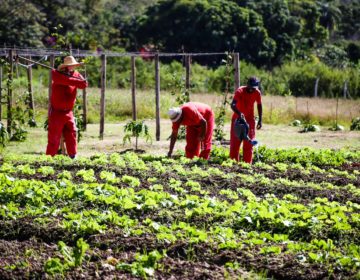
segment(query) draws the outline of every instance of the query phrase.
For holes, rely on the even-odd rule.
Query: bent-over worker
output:
[[[170,146],[168,156],[171,157],[175,143],[176,142],[179,128],[182,125],[186,126],[186,142],[185,153],[187,158],[192,158],[196,156],[205,159],[209,159],[212,143],[212,137],[214,126],[214,114],[210,106],[197,102],[188,102],[179,107],[172,108],[167,112],[173,124],[172,127],[172,133],[170,139]]]

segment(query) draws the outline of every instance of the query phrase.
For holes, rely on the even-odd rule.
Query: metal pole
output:
[[[317,78],[315,84],[314,93],[314,97],[318,97],[318,86],[320,78]]]
[[[134,121],[137,119],[137,115],[136,100],[136,71],[135,56],[132,56],[131,59],[131,84],[132,102],[132,117]]]
[[[102,54],[101,57],[101,91],[100,110],[100,136],[99,136],[102,141],[104,134],[105,112],[105,99],[106,79],[106,55]]]
[[[344,82],[343,91],[343,98],[346,99],[347,97],[347,81]]]
[[[155,56],[155,92],[156,112],[156,141],[160,141],[160,70],[159,59],[159,55],[158,52]]]

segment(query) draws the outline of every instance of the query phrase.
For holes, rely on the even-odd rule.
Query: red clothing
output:
[[[232,119],[231,125],[230,138],[230,158],[239,161],[239,153],[241,142],[239,138],[235,135],[234,129],[234,125],[235,119]],[[248,141],[243,141],[243,158],[244,162],[251,163],[252,163],[253,147]],[[248,122],[249,126],[249,130],[248,135],[251,140],[255,140],[255,120],[253,117],[250,122],[249,120]]]
[[[52,88],[51,103],[51,107],[56,110],[72,110],[75,103],[76,97],[77,88],[82,89],[86,88],[88,85],[87,81],[83,78],[81,74],[76,71],[74,71],[71,77],[63,74],[56,70],[52,70]]]
[[[48,143],[47,147],[46,154],[53,156],[57,154],[59,148],[61,136],[63,133],[67,152],[70,157],[75,156],[77,152],[76,129],[73,113],[71,110],[67,113],[55,110],[51,110],[49,114],[48,124]]]
[[[255,128],[254,107],[255,101],[258,105],[262,103],[261,96],[261,92],[257,89],[250,93],[247,93],[246,86],[242,86],[237,89],[234,96],[234,101],[236,101],[236,107],[240,112],[244,114],[246,120],[249,125],[249,131],[248,135],[251,140],[255,140]],[[230,137],[230,158],[239,161],[239,151],[241,143],[240,139],[235,135],[234,130],[234,123],[235,119],[239,117],[236,113],[233,113],[232,118]],[[248,163],[252,163],[252,159],[253,147],[248,141],[243,141],[243,160]]]
[[[246,120],[248,121],[247,117],[252,118],[254,118],[254,103],[261,104],[262,102],[261,97],[261,93],[258,89],[254,89],[254,91],[250,93],[247,92],[247,87],[245,86],[241,86],[235,92],[233,100],[236,101],[236,107],[240,112],[244,114]],[[231,118],[235,119],[239,117],[235,112]]]
[[[214,119],[214,114],[211,107],[205,104],[196,102],[189,102],[181,106],[183,116],[181,123],[174,122],[172,128],[176,132],[179,128],[181,124],[187,126],[186,131],[186,145],[185,149],[186,157],[191,158],[197,156],[205,159],[209,159],[212,143],[212,136],[215,122]],[[201,120],[205,120],[207,123],[207,127],[204,140],[200,142],[199,138],[201,131]]]
[[[57,152],[59,147],[61,135],[63,134],[68,154],[71,157],[75,156],[77,152],[76,131],[76,127],[72,110],[76,100],[76,94],[77,88],[84,89],[88,84],[81,75],[81,74],[75,71],[71,77],[63,74],[53,69],[52,74],[52,84],[51,107],[49,112],[48,125],[48,142],[46,154],[54,156]]]

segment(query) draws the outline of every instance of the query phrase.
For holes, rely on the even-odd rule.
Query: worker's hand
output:
[[[239,119],[244,119],[246,122],[244,114],[242,112],[239,117],[241,118]]]
[[[262,122],[260,119],[257,124],[257,127],[256,127],[259,131],[262,127]]]

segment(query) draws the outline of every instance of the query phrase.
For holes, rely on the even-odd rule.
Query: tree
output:
[[[42,47],[42,39],[47,30],[43,25],[45,18],[45,14],[38,10],[34,4],[24,0],[1,0],[0,19],[0,42],[6,43],[9,47],[14,45],[19,46],[38,47]]]
[[[154,45],[159,51],[174,52],[182,51],[189,52],[212,52],[239,51],[243,59],[250,61],[258,65],[264,65],[273,57],[275,49],[275,42],[268,35],[260,15],[254,11],[239,6],[233,2],[222,0],[162,0],[147,9],[144,14],[137,17],[127,25],[127,33],[131,41],[135,42],[131,48],[139,49],[142,45],[149,44]]]
[[[339,28],[339,32],[344,38],[354,40],[359,40],[360,38],[360,1],[356,0],[350,0],[346,1],[342,1],[340,5],[339,4],[339,8],[342,12],[341,21],[340,19]]]
[[[288,0],[288,4],[291,15],[298,18],[298,20],[301,25],[300,31],[296,37],[295,44],[296,45],[295,52],[295,57],[303,59],[310,56],[313,49],[323,46],[328,40],[328,30],[323,26],[320,23],[321,12],[318,4],[313,0]]]
[[[271,1],[263,0],[248,0],[247,2],[239,1],[239,5],[244,5],[260,14],[263,19],[265,28],[267,29],[270,38],[272,38],[276,43],[276,49],[275,54],[271,62],[272,65],[279,65],[287,58],[292,60],[294,53],[296,39],[301,29],[301,24],[298,17],[291,15],[288,5],[288,1],[284,0],[275,0]]]
[[[321,14],[320,19],[320,24],[325,27],[328,31],[330,36],[331,37],[338,24],[341,19],[341,15],[342,15],[341,11],[338,6],[339,6],[338,1],[331,0],[329,1],[323,1],[325,0],[318,2],[318,4],[320,7]]]

